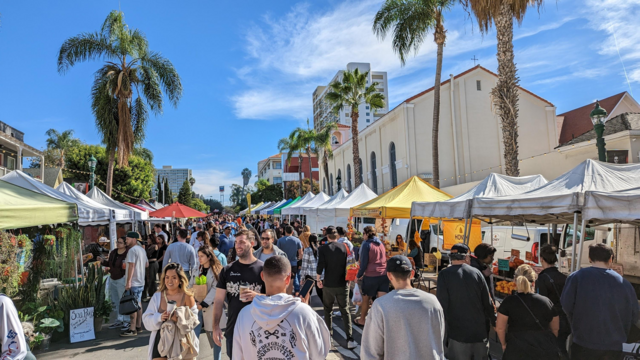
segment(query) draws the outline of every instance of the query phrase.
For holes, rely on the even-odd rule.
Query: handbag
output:
[[[125,290],[119,304],[119,315],[129,315],[135,313],[141,309],[140,305],[136,298],[130,290]]]
[[[346,275],[345,280],[348,281],[355,281],[357,277],[357,274],[359,270],[359,264],[356,262],[354,254],[350,251],[348,246],[344,243],[347,253]]]
[[[522,299],[519,295],[515,295],[522,303],[534,319],[535,321],[542,330],[552,336],[548,339],[550,344],[548,349],[554,349],[558,356],[558,360],[567,360],[567,357],[562,353],[558,347],[556,342],[551,339],[556,339],[556,336],[549,329],[545,329],[540,323],[540,322],[530,309]]]

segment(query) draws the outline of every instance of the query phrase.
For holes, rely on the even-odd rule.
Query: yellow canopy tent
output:
[[[410,218],[412,202],[417,201],[428,202],[443,201],[452,198],[452,196],[434,187],[427,182],[416,176],[413,176],[401,184],[394,188],[365,203],[351,208],[350,212],[352,217],[387,218],[385,219],[398,218]]]

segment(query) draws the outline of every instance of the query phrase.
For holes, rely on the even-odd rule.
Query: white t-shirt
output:
[[[125,261],[127,263],[125,275],[125,279],[128,279],[129,263],[134,263],[134,271],[131,282],[131,287],[143,287],[145,283],[145,269],[147,262],[147,258],[146,254],[144,250],[141,246],[137,245],[129,249]]]

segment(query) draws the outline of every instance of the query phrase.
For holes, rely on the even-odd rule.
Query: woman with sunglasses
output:
[[[202,276],[206,276],[206,296],[196,304],[199,311],[198,316],[200,323],[195,330],[196,337],[199,337],[203,326],[210,344],[214,351],[214,360],[220,360],[221,356],[221,347],[216,345],[213,339],[213,304],[215,297],[217,283],[219,279],[219,275],[223,268],[223,266],[213,252],[212,248],[208,246],[201,246],[198,250],[198,258],[200,266],[197,271],[193,271],[189,284],[192,288],[196,283],[196,278]]]
[[[120,315],[118,309],[120,300],[125,290],[125,271],[124,264],[128,250],[126,246],[125,238],[122,237],[117,239],[116,244],[116,249],[112,250],[107,260],[102,258],[101,265],[107,267],[110,276],[109,283],[109,293],[114,309],[118,315],[115,322],[108,327],[111,329],[118,329],[128,327],[129,315]]]
[[[189,281],[181,265],[176,263],[171,263],[164,267],[161,278],[159,290],[153,296],[143,316],[144,327],[151,332],[149,343],[148,360],[166,360],[167,358],[160,355],[158,349],[158,345],[160,341],[160,330],[164,322],[170,318],[174,321],[177,321],[176,315],[168,311],[168,302],[173,301],[176,308],[184,306],[190,309],[193,314],[198,314],[198,308],[192,293],[189,288]],[[199,341],[193,332],[192,344],[197,350],[199,347]]]

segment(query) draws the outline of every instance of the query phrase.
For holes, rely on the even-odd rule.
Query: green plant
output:
[[[51,318],[43,318],[45,319],[41,319],[36,328],[38,332],[39,332],[46,335],[53,333],[53,331],[57,330],[61,333],[64,329],[64,325],[59,321],[55,319]]]
[[[111,301],[112,300],[107,299],[103,301],[102,301],[101,305],[94,307],[94,317],[97,318],[101,317],[107,321],[109,320],[111,313],[113,310],[113,305]]]
[[[44,339],[44,336],[41,334],[39,333],[34,336],[34,337],[30,339],[29,344],[29,345],[31,349],[38,349]]]
[[[62,310],[64,314],[64,323],[68,324],[70,311],[76,309],[94,307],[94,313],[97,310],[107,309],[103,302],[108,302],[105,298],[105,283],[103,279],[104,275],[102,268],[94,266],[89,266],[87,270],[87,275],[83,284],[76,287],[72,285],[66,286],[60,289],[57,304],[58,308]],[[99,317],[104,315],[95,315]],[[111,308],[108,309],[110,314]]]
[[[20,250],[18,246],[18,241],[14,235],[6,232],[0,232],[0,292],[4,293],[10,296],[14,295],[18,292],[19,286],[19,281],[21,274],[21,268],[18,262],[18,253]]]

